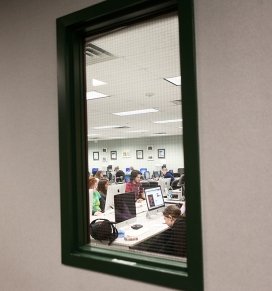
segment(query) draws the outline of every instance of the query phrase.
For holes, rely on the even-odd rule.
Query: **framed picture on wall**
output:
[[[93,152],[93,160],[99,160],[99,152]]]
[[[165,149],[158,149],[158,158],[163,158],[164,160],[165,156]]]
[[[153,155],[148,155],[147,160],[149,161],[153,161],[154,159],[153,160]]]
[[[148,145],[147,147],[147,151],[152,151],[153,150],[153,146],[152,145]]]
[[[139,159],[143,159],[143,150],[136,150],[136,158]]]
[[[117,151],[111,151],[111,160],[117,160]]]

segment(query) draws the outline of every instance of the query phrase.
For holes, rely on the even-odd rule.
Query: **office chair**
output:
[[[181,187],[181,185],[179,185],[179,179],[175,180],[174,180],[171,185],[171,186],[173,190],[180,189]]]
[[[177,172],[178,170],[178,173],[183,174],[184,174],[184,168],[178,168]]]
[[[94,176],[98,170],[98,168],[92,168],[92,175]]]
[[[147,170],[147,168],[140,168],[140,171],[143,176],[144,174]]]
[[[150,172],[149,171],[145,171],[144,174],[144,179],[146,180],[150,179]]]

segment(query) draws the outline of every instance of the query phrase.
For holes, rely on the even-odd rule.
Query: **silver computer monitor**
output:
[[[124,193],[125,191],[125,184],[110,184],[108,187],[107,192],[105,206],[105,211],[109,210],[114,208],[114,196],[118,194]]]
[[[158,182],[158,184],[161,188],[163,194],[166,198],[169,189],[170,187],[171,182],[171,178],[160,178]]]
[[[146,201],[148,210],[150,211],[151,210],[157,209],[165,206],[163,195],[162,191],[160,186],[152,188],[144,189],[145,193]]]

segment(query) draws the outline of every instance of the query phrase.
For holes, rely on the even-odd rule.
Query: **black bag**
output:
[[[105,240],[109,240],[108,246],[109,245],[118,237],[118,231],[114,225],[116,223],[112,222],[111,222],[107,219],[96,219],[90,223],[90,235],[95,239],[101,241]]]

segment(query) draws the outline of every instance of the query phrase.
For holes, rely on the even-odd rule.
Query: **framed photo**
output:
[[[164,160],[165,156],[165,149],[158,149],[158,158],[163,158]]]
[[[107,148],[103,148],[102,151],[104,153],[108,152],[107,151]]]
[[[143,159],[143,150],[136,150],[136,158],[139,159]]]
[[[111,151],[111,160],[117,160],[117,151]]]
[[[99,160],[99,152],[93,152],[93,160]]]
[[[123,151],[122,156],[124,158],[130,158],[130,151]]]
[[[152,151],[153,150],[153,146],[152,145],[148,145],[147,147],[147,151]]]
[[[153,160],[153,155],[148,155],[147,160],[149,161],[153,161],[154,159]]]

